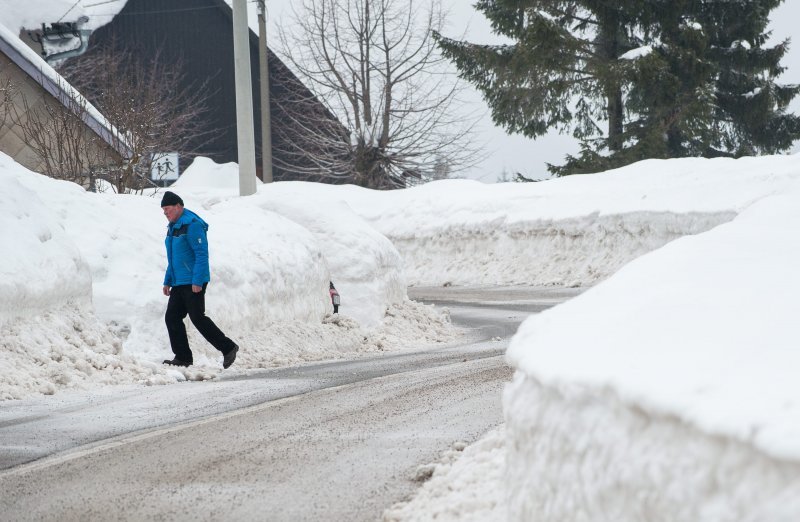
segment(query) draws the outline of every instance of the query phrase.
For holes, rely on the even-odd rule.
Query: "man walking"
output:
[[[207,235],[208,226],[196,213],[184,208],[182,199],[174,193],[166,191],[160,203],[164,214],[169,222],[165,241],[168,263],[164,279],[163,290],[164,295],[169,297],[165,320],[172,350],[175,356],[172,360],[165,360],[164,364],[187,367],[193,363],[193,357],[189,345],[185,326],[183,321],[187,314],[194,325],[207,341],[223,354],[223,367],[227,368],[234,362],[239,347],[220,330],[210,318],[205,315],[205,306],[204,297],[210,274]]]

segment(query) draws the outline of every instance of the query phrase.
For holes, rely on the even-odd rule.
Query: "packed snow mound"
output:
[[[472,284],[591,285],[608,277],[627,262],[684,235],[698,234],[730,220],[739,212],[764,196],[779,193],[800,177],[796,156],[776,156],[767,158],[650,160],[599,174],[572,176],[534,183],[512,183],[488,185],[469,180],[443,180],[401,191],[379,192],[347,186],[330,189],[396,245],[405,262],[407,281],[412,285]]]
[[[56,309],[68,303],[77,308],[90,308],[92,295],[91,276],[87,262],[61,224],[58,215],[39,198],[36,192],[24,187],[5,167],[10,160],[5,154],[0,157],[0,244],[4,245],[0,252],[0,328],[15,317],[36,315]],[[59,190],[69,191],[75,186],[67,183],[58,183]]]
[[[94,313],[92,271],[95,252],[89,251],[87,257],[81,249],[82,241],[88,237],[98,238],[96,231],[65,219],[64,207],[52,204],[51,196],[56,195],[70,201],[73,208],[86,210],[89,202],[83,189],[71,183],[52,180],[27,172],[4,154],[0,155],[0,241],[6,247],[0,250],[0,369],[0,400],[21,398],[32,393],[53,394],[58,389],[82,387],[88,383],[102,384],[140,382],[154,383],[167,382],[164,371],[122,353],[122,344],[112,325],[99,321]],[[118,288],[116,293],[127,292],[128,288]]]
[[[410,500],[396,504],[384,512],[382,520],[386,522],[482,522],[507,520],[504,477],[505,447],[505,430],[502,426],[491,431],[480,440],[467,447],[462,443],[456,443],[453,448],[445,451],[437,464],[421,466],[418,472],[418,480],[426,480],[423,485]]]
[[[505,442],[507,470],[503,481],[508,500],[504,518],[487,517],[486,520],[562,522],[592,522],[597,520],[667,522],[770,521],[777,522],[795,522],[800,512],[800,465],[797,461],[772,458],[747,443],[704,432],[674,416],[655,414],[619,397],[612,390],[576,385],[550,386],[519,374],[507,391],[507,438]]]
[[[210,200],[209,194],[220,196],[239,196],[239,169],[238,164],[234,163],[219,164],[206,157],[196,157],[183,173],[172,185],[169,190],[176,192],[193,191],[199,193],[206,193],[206,201]],[[257,177],[256,179],[257,188],[263,184]]]
[[[80,186],[34,174],[0,153],[0,240],[13,247],[0,252],[0,344],[0,364],[7,370],[0,378],[0,399],[20,398],[32,393],[53,393],[60,389],[119,383],[160,383],[214,378],[220,372],[221,356],[186,321],[196,364],[188,369],[166,368],[160,362],[171,355],[163,320],[167,299],[160,291],[166,265],[164,238],[167,223],[160,208],[160,192],[146,196],[87,193]],[[219,186],[205,190],[217,196],[195,197],[189,189],[180,191],[188,208],[195,210],[209,223],[211,279],[205,305],[209,316],[242,347],[232,372],[365,352],[418,348],[454,340],[457,335],[446,314],[406,299],[399,256],[388,241],[353,214],[337,224],[357,231],[340,231],[331,223],[314,224],[314,214],[283,205],[284,215],[271,211],[268,197],[232,198]],[[339,316],[330,316],[329,266],[346,267],[352,279],[339,285],[344,297]],[[347,249],[323,247],[324,237],[346,238]],[[217,172],[231,171],[231,166],[206,162],[206,167]],[[357,294],[348,290],[374,287],[374,291]]]
[[[608,513],[615,520],[796,520],[800,509],[800,406],[796,399],[800,390],[794,371],[800,364],[800,324],[796,316],[796,297],[800,291],[800,181],[780,194],[757,201],[730,222],[703,234],[681,238],[626,265],[612,277],[570,301],[526,320],[510,343],[507,358],[519,370],[504,399],[507,424],[509,511],[510,520],[592,520],[595,513]]]
[[[173,186],[174,191],[189,196],[210,211],[226,211],[233,216],[241,208],[249,206],[277,214],[299,225],[312,234],[319,246],[322,257],[319,264],[326,267],[342,299],[342,312],[367,327],[375,326],[383,319],[385,310],[393,305],[401,303],[406,299],[406,284],[401,257],[392,243],[352,210],[346,202],[339,198],[339,192],[334,186],[301,182],[278,182],[270,184],[259,184],[257,193],[246,198],[239,198],[238,166],[234,164],[219,165],[206,158],[197,158]]]
[[[0,328],[0,396],[0,400],[20,399],[33,394],[51,395],[63,389],[83,389],[90,386],[124,384],[128,383],[161,384],[175,381],[164,367],[135,357],[123,352],[121,340],[115,325],[103,323],[89,310],[66,305],[34,315],[30,314],[19,315]]]
[[[608,280],[567,303],[526,320],[509,346],[508,359],[513,365],[545,385],[572,382],[617,390],[621,398],[658,412],[674,414],[708,432],[733,436],[777,457],[800,458],[800,404],[795,399],[800,391],[794,372],[800,363],[797,341],[800,335],[795,303],[800,291],[800,235],[800,184],[796,190],[758,202],[730,222],[704,234],[679,239],[657,251],[633,261]]]

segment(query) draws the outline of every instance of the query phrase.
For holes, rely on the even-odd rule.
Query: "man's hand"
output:
[[[202,292],[202,286],[198,285],[192,285],[192,290],[194,293],[198,293]]]
[[[165,296],[169,296],[170,295],[171,287],[169,286],[164,285],[162,289],[162,291]]]

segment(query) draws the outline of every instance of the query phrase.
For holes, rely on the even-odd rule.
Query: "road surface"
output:
[[[419,485],[414,480],[418,466],[433,462],[456,442],[471,443],[502,421],[500,392],[512,373],[502,358],[509,339],[522,319],[577,294],[570,289],[410,289],[410,297],[450,308],[454,322],[471,329],[471,342],[442,349],[358,358],[238,374],[210,381],[151,387],[118,387],[0,404],[0,510],[3,520],[348,520],[378,520],[386,507],[411,495]]]

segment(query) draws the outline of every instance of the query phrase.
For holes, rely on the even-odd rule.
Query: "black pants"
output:
[[[237,345],[225,335],[205,313],[205,297],[207,282],[200,293],[193,293],[191,284],[172,287],[165,316],[165,320],[172,350],[176,357],[182,361],[192,363],[193,357],[189,345],[185,325],[183,321],[187,314],[194,325],[207,341],[217,349],[225,354],[232,350]]]

